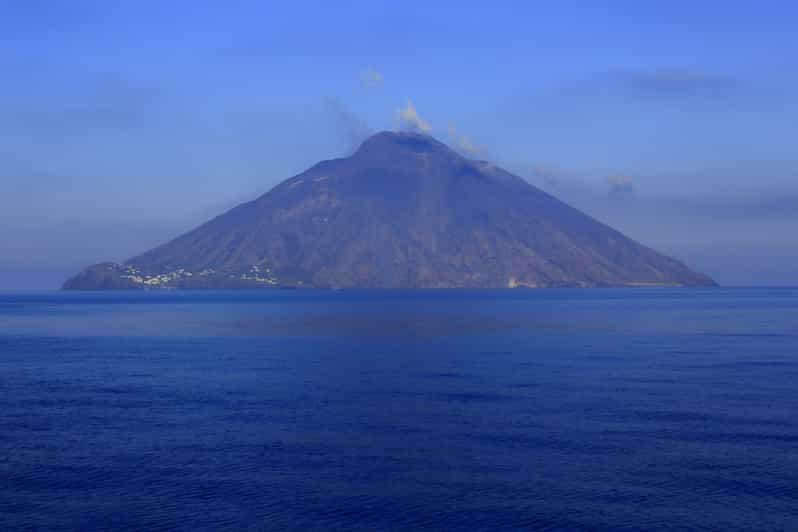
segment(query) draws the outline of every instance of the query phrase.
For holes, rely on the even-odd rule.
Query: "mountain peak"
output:
[[[383,131],[375,134],[365,140],[356,152],[354,156],[375,155],[385,157],[395,156],[403,152],[422,153],[431,153],[435,152],[448,153],[454,153],[448,146],[429,135],[415,132],[395,131]]]

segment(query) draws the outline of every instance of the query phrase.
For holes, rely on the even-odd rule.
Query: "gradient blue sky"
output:
[[[54,288],[83,266],[103,260],[123,260],[169,238],[239,202],[255,196],[322,159],[346,155],[370,131],[397,128],[397,110],[412,102],[435,136],[477,156],[495,162],[652,247],[674,255],[726,284],[798,284],[798,31],[797,2],[666,1],[502,2],[357,2],[0,0],[0,289]]]

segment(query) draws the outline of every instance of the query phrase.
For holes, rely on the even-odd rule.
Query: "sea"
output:
[[[798,288],[729,288],[683,289],[640,288],[636,289],[552,290],[343,291],[0,293],[0,530],[696,530],[798,530]]]

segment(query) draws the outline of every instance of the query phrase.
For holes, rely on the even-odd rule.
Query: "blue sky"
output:
[[[490,159],[648,245],[674,255],[726,284],[798,284],[798,149],[798,32],[794,31],[798,5],[792,2],[669,1],[497,2],[268,2],[0,0],[0,289],[53,288],[76,269],[101,260],[123,260],[165,240],[243,200],[249,199],[322,159],[346,155],[368,132],[397,128],[397,111],[411,102],[435,136],[476,157]]]

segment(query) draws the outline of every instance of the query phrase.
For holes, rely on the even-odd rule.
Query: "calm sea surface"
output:
[[[437,529],[798,529],[798,290],[790,289],[458,291],[275,291],[252,293],[61,293],[0,295],[0,529],[90,530],[233,529]]]

